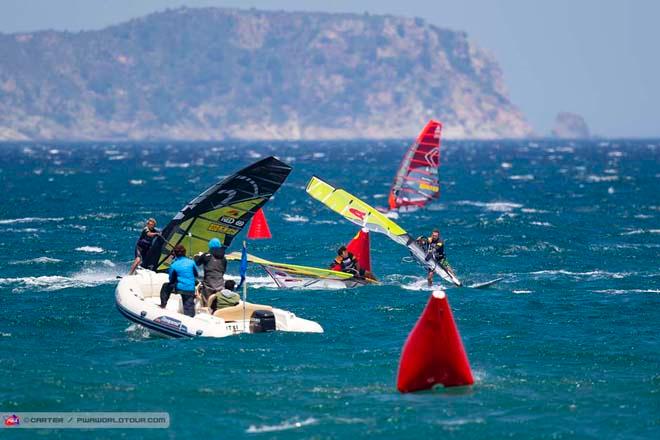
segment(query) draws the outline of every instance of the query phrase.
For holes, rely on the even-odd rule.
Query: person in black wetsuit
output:
[[[135,258],[128,275],[132,275],[139,264],[141,264],[152,245],[155,238],[160,235],[161,231],[156,228],[156,220],[152,218],[149,218],[146,223],[135,246]]]
[[[337,257],[335,258],[330,266],[331,269],[353,274],[357,278],[368,278],[374,280],[376,280],[375,276],[370,271],[366,271],[365,269],[360,267],[357,259],[353,254],[349,252],[345,246],[341,246],[337,252]]]
[[[225,257],[225,249],[218,238],[214,238],[209,241],[209,252],[205,253],[198,253],[194,258],[195,263],[204,268],[204,277],[201,288],[201,291],[205,301],[213,294],[222,291],[225,286],[224,276],[227,266],[227,261]]]
[[[444,242],[440,236],[440,233],[438,229],[434,229],[430,237],[421,236],[417,238],[417,242],[426,252],[426,261],[432,260],[444,267],[446,262]],[[433,286],[434,270],[432,269],[428,269],[427,280],[429,286]]]

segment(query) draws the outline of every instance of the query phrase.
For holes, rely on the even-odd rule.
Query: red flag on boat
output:
[[[247,236],[248,239],[268,239],[272,238],[272,236],[264,214],[261,207],[255,214],[250,224]]]
[[[370,247],[369,231],[363,227],[349,243],[347,246],[347,250],[355,256],[360,267],[365,270],[371,272]]]
[[[446,387],[470,385],[474,383],[468,359],[465,351],[449,305],[444,292],[436,290],[431,296],[425,308],[415,326],[409,335],[403,347],[399,367],[397,382],[397,389],[402,393],[418,391],[432,388],[435,384],[441,384]]]

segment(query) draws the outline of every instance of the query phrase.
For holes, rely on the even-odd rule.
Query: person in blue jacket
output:
[[[169,269],[169,283],[165,283],[161,289],[160,295],[161,301],[160,307],[165,308],[170,296],[173,291],[182,296],[183,304],[184,314],[193,317],[195,316],[195,290],[198,273],[196,265],[194,261],[186,256],[186,250],[184,246],[179,244],[175,246],[173,251],[174,259]]]

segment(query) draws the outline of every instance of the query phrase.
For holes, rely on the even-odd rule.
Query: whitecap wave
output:
[[[23,218],[9,219],[0,219],[0,225],[5,224],[27,223],[42,222],[60,222],[64,220],[62,217],[54,218],[28,217]]]
[[[486,422],[484,418],[479,417],[473,418],[463,418],[440,420],[436,421],[435,423],[442,426],[445,430],[449,431],[453,431],[458,430],[460,426],[471,424],[483,424]]]
[[[418,277],[404,277],[401,284],[401,288],[406,290],[421,291],[432,291],[440,288],[437,286],[428,286],[427,278]],[[410,279],[412,278],[414,281],[407,282],[405,281]]]
[[[13,265],[33,264],[37,264],[58,263],[62,261],[62,260],[54,258],[46,257],[44,256],[26,260],[20,260],[12,261],[8,264]]]
[[[84,270],[69,276],[51,275],[46,276],[5,278],[0,278],[0,287],[7,287],[11,288],[13,293],[18,293],[26,291],[39,291],[43,292],[60,290],[70,288],[94,287],[99,285],[112,283],[116,282],[116,272],[112,272],[91,270]]]
[[[597,270],[582,272],[574,272],[562,269],[556,270],[545,270],[530,272],[530,275],[541,277],[554,277],[558,275],[569,276],[577,278],[585,278],[599,279],[606,278],[621,279],[631,275],[631,273],[625,272],[610,272]]]
[[[547,222],[541,222],[533,221],[535,222],[530,222],[531,225],[540,226],[549,227],[553,227],[553,225],[551,223]]]
[[[519,181],[531,181],[535,179],[534,175],[530,174],[525,174],[527,175],[513,175],[509,177],[510,180]]]
[[[660,229],[647,229],[649,230],[641,229],[637,229],[622,233],[620,235],[631,235],[650,234],[660,234]]]
[[[494,212],[509,212],[515,209],[521,208],[524,206],[518,203],[510,202],[480,202],[465,200],[456,202],[456,204],[464,206],[473,206],[485,208],[486,210]]]
[[[294,418],[275,425],[260,425],[262,426],[251,425],[246,431],[246,433],[252,433],[250,434],[273,432],[302,428],[302,427],[318,423],[318,419],[311,417],[301,421],[297,418]]]
[[[274,280],[269,276],[247,276],[246,281],[249,288],[276,288],[278,287]],[[224,275],[226,280],[230,279],[235,281],[238,284],[240,281],[240,277],[231,275]]]
[[[590,175],[586,177],[586,181],[591,183],[608,182],[618,181],[619,177],[615,175],[597,176],[599,175]]]
[[[616,295],[632,293],[660,293],[660,289],[605,289],[601,290],[597,290],[593,292],[599,293]]]
[[[285,221],[292,222],[301,222],[299,223],[307,222],[310,220],[306,217],[298,215],[294,215],[284,214],[283,218]]]
[[[106,251],[103,248],[95,246],[83,246],[75,249],[76,251],[92,253],[102,253]]]

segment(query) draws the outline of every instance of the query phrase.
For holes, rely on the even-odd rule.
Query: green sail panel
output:
[[[172,249],[179,244],[184,245],[189,256],[208,249],[208,241],[215,237],[219,238],[224,246],[229,246],[233,240],[242,230],[258,209],[262,207],[281,186],[290,173],[292,168],[274,157],[268,157],[253,164],[220,181],[203,192],[185,205],[163,230],[162,237],[157,238],[142,264],[146,268],[153,270],[164,270],[168,268]]]

